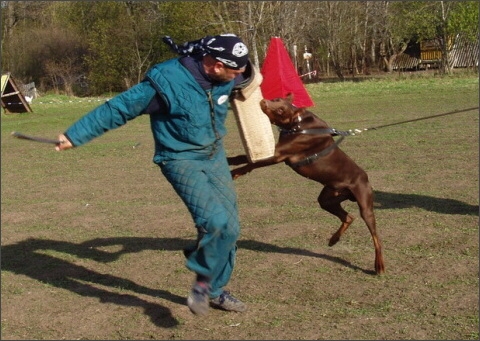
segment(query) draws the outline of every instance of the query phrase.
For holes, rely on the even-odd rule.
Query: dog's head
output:
[[[285,98],[276,98],[271,100],[263,99],[260,102],[260,106],[263,112],[268,116],[271,123],[277,126],[284,128],[288,128],[297,123],[300,115],[304,112],[305,108],[297,108],[292,104],[293,96],[290,92]]]

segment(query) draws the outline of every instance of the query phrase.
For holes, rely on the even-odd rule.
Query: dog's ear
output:
[[[289,92],[286,96],[286,100],[290,103],[294,102],[293,101],[293,93],[290,92],[290,94]]]
[[[292,123],[295,122],[300,122],[301,120],[301,115],[305,112],[305,108],[295,108],[294,112],[291,118]]]

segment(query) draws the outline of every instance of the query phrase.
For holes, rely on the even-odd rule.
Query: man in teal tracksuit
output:
[[[141,114],[149,114],[155,146],[153,162],[159,165],[162,172],[189,209],[198,232],[196,244],[184,250],[187,268],[196,273],[196,279],[187,300],[190,310],[196,314],[206,314],[210,304],[231,311],[245,311],[247,306],[224,289],[230,279],[235,264],[236,244],[240,231],[236,195],[223,145],[223,138],[226,133],[225,121],[228,110],[229,98],[234,88],[246,83],[247,69],[251,69],[248,59],[248,49],[236,35],[228,34],[208,37],[178,46],[168,37],[163,38],[165,43],[182,56],[153,66],[147,73],[143,81],[86,114],[59,136],[58,151],[80,146],[110,130],[120,127]]]

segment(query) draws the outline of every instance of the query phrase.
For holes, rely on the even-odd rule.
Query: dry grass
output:
[[[9,134],[14,130],[52,138],[97,103],[63,103],[33,104],[34,114],[2,115],[2,273],[2,339],[429,339],[478,339],[478,110],[386,128],[347,138],[340,146],[367,171],[376,193],[376,213],[379,232],[383,240],[387,273],[383,277],[373,275],[373,246],[367,229],[359,217],[338,244],[329,249],[326,241],[339,225],[334,217],[320,210],[316,201],[321,186],[300,177],[283,164],[261,169],[237,180],[242,231],[236,267],[229,289],[248,304],[249,310],[244,315],[214,310],[204,319],[191,315],[184,302],[194,276],[185,269],[181,249],[196,236],[188,212],[152,161],[152,141],[147,117],[141,117],[77,150],[57,154],[52,147],[13,139]],[[314,111],[337,129],[363,128],[478,106],[478,78],[401,79],[335,84],[311,84],[307,87],[316,105]],[[230,156],[243,152],[232,115],[226,145]],[[347,203],[347,209],[358,216],[354,203]]]

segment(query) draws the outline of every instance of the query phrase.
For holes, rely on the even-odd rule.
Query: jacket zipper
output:
[[[212,128],[215,134],[215,142],[213,146],[212,150],[210,154],[210,157],[214,155],[216,152],[217,147],[216,140],[217,142],[220,138],[220,137],[216,128],[215,120],[215,116],[214,103],[212,95],[212,90],[208,91],[207,92],[207,96],[210,107],[210,114],[211,118]]]

